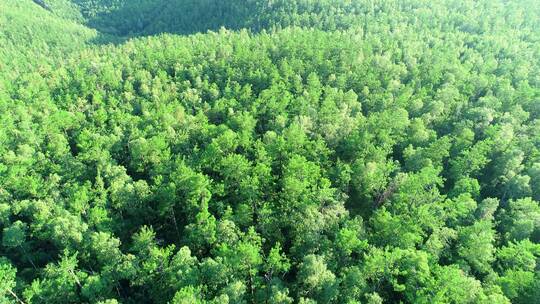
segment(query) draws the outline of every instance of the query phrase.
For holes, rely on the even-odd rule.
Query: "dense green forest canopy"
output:
[[[536,0],[435,0],[228,0],[0,0],[0,303],[164,303],[187,304],[218,303],[276,303],[280,304],[368,303],[540,303],[540,7]]]

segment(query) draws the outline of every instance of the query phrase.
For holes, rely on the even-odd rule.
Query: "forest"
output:
[[[535,0],[0,0],[0,304],[56,304],[79,303],[114,304],[154,303],[159,304],[379,304],[402,303],[435,304],[540,304],[540,4]]]

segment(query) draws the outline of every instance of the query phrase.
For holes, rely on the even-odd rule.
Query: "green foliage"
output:
[[[16,271],[6,258],[0,258],[0,300],[4,303],[11,303],[14,299],[11,297],[17,297],[13,290],[16,285]]]
[[[534,0],[514,1],[333,0],[170,0],[3,0],[0,5],[0,303],[285,303],[537,303],[540,298],[540,106],[540,8]]]
[[[303,296],[316,301],[316,303],[329,303],[335,300],[338,291],[336,287],[337,280],[334,274],[328,269],[323,257],[314,255],[307,255],[299,267],[298,280],[300,290],[299,293]]]
[[[9,81],[15,78],[22,78],[22,82],[32,83],[34,76],[30,72],[36,73],[38,77],[52,72],[52,66],[56,66],[57,58],[81,49],[88,43],[97,38],[97,32],[67,18],[60,17],[36,5],[30,0],[7,0],[0,2],[0,44],[2,48],[0,52],[0,68],[3,72],[0,81]],[[57,0],[50,7],[56,11],[61,11],[60,6],[71,6],[70,2]],[[77,14],[78,10],[72,8],[70,13],[65,12],[59,15]]]

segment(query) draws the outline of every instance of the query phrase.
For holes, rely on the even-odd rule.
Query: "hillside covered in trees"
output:
[[[65,303],[278,304],[441,303],[540,304],[540,11],[538,0],[227,0],[0,0],[0,303]]]

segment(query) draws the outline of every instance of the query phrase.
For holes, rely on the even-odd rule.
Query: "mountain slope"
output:
[[[447,30],[470,31],[491,30],[493,26],[500,26],[499,22],[503,19],[511,25],[532,29],[540,27],[538,19],[539,9],[534,0],[511,2],[431,1],[407,0],[403,1],[349,0],[270,0],[231,0],[227,1],[209,0],[173,0],[169,1],[153,0],[109,0],[105,1],[87,0],[73,0],[80,8],[90,26],[104,32],[122,36],[150,35],[163,32],[185,34],[217,30],[221,27],[232,29],[248,28],[254,31],[291,26],[299,26],[316,28],[324,30],[346,29],[365,25],[376,20],[391,27],[404,22],[411,23],[421,15],[429,12],[435,14],[432,22],[440,23],[449,17],[445,13],[457,11],[464,13],[463,19],[452,19],[451,22],[464,23],[457,27],[452,24],[447,25]],[[483,15],[483,19],[474,18],[481,12],[489,11],[488,15]]]
[[[1,78],[12,79],[39,66],[46,66],[61,60],[68,54],[83,48],[97,38],[97,32],[71,20],[62,18],[50,11],[44,9],[30,0],[5,0],[0,2],[0,46],[0,64]],[[51,5],[52,10],[56,7]]]

